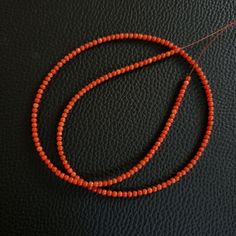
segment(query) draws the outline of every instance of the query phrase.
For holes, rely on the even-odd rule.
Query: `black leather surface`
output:
[[[0,72],[1,86],[0,94],[1,114],[0,118],[1,130],[1,220],[0,235],[7,235],[138,235],[236,235],[235,211],[236,177],[235,173],[236,143],[236,82],[235,77],[236,41],[236,28],[230,30],[212,45],[200,63],[209,80],[214,95],[216,120],[212,137],[206,151],[194,170],[180,182],[172,187],[152,195],[134,199],[116,199],[99,196],[81,188],[73,186],[59,180],[42,164],[35,150],[31,139],[30,116],[32,101],[41,80],[55,62],[74,48],[88,41],[107,34],[122,32],[135,32],[146,33],[169,39],[179,45],[183,45],[195,40],[232,20],[235,16],[236,5],[235,1],[197,1],[163,1],[84,1],[80,0],[62,1],[20,1],[0,0],[0,36],[1,58]],[[190,69],[180,58],[175,57],[134,72],[121,76],[93,90],[77,104],[66,126],[65,139],[65,147],[71,163],[78,172],[87,179],[104,178],[115,176],[126,170],[143,157],[161,130],[181,82]],[[56,125],[63,108],[71,96],[80,88],[97,77],[116,68],[158,53],[164,49],[153,44],[130,41],[106,44],[92,49],[73,61],[58,74],[45,95],[40,112],[40,132],[43,143],[52,160],[60,165],[56,154],[55,137]],[[203,90],[198,80],[194,77],[175,122],[167,138],[153,160],[139,173],[133,178],[113,187],[113,189],[132,189],[151,185],[160,182],[173,174],[189,160],[195,152],[203,133],[206,119],[206,107]],[[189,51],[195,57],[200,50],[201,44]]]

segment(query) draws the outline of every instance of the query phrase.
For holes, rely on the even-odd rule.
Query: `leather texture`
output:
[[[236,28],[229,29],[214,43],[199,62],[211,85],[215,102],[215,124],[210,143],[196,167],[177,184],[163,191],[147,196],[134,199],[116,199],[99,196],[82,188],[73,186],[58,179],[41,162],[36,152],[31,139],[30,116],[33,98],[42,79],[55,63],[71,50],[86,42],[104,35],[122,32],[134,32],[151,34],[168,39],[179,45],[185,45],[211,32],[235,18],[236,2],[232,0],[206,1],[197,0],[169,1],[164,0],[154,1],[102,1],[98,0],[88,1],[77,0],[63,1],[24,1],[0,0],[0,36],[1,58],[0,74],[1,114],[0,118],[1,130],[1,206],[0,235],[78,235],[82,236],[105,235],[183,235],[200,236],[208,235],[231,236],[236,235],[236,172],[236,77]],[[75,107],[66,125],[65,138],[65,150],[72,165],[81,176],[91,180],[113,177],[126,170],[143,158],[160,132],[182,81],[191,68],[179,57],[174,57],[119,77],[98,87],[85,96]],[[64,107],[72,95],[83,86],[103,74],[117,68],[161,52],[165,49],[154,44],[130,40],[106,44],[90,50],[75,59],[59,72],[45,94],[40,111],[40,133],[44,146],[52,161],[61,166],[57,156],[55,140],[56,125]],[[133,178],[111,188],[114,189],[134,189],[158,183],[171,176],[192,157],[198,146],[206,124],[206,106],[203,89],[198,79],[194,76],[173,126],[164,142],[152,161]],[[205,43],[201,43],[188,51],[195,59]]]

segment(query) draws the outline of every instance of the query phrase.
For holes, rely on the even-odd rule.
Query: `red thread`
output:
[[[228,29],[229,28],[234,26],[235,24],[236,26],[236,19],[234,20],[222,27],[218,29],[212,33],[209,34],[185,46],[180,47],[183,49],[185,49],[191,47],[205,40],[214,36],[216,36],[216,37],[221,33],[222,33]]]

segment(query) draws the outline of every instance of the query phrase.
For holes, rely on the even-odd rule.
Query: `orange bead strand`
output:
[[[106,36],[87,43],[75,49],[62,58],[49,72],[42,82],[38,90],[34,100],[31,117],[32,136],[35,147],[41,159],[53,173],[61,179],[75,185],[81,186],[100,195],[114,197],[128,197],[128,198],[151,194],[166,188],[176,183],[194,167],[204,151],[209,141],[212,131],[214,119],[214,104],[211,90],[205,75],[199,66],[184,50],[167,40],[155,36],[132,33],[120,33]],[[117,76],[137,69],[158,61],[171,57],[174,55],[180,55],[190,64],[198,76],[203,86],[205,92],[208,108],[208,121],[202,141],[194,157],[186,164],[184,168],[177,172],[174,176],[159,184],[147,188],[129,191],[115,191],[107,189],[103,189],[102,187],[113,185],[131,177],[146,165],[152,158],[166,137],[174,121],[191,79],[190,75],[186,76],[177,96],[169,116],[161,133],[145,157],[129,170],[116,177],[110,179],[98,181],[88,181],[80,177],[70,165],[65,154],[63,144],[63,134],[66,120],[74,106],[82,96],[97,86]],[[53,164],[48,157],[41,144],[38,129],[38,112],[43,94],[52,79],[65,64],[72,59],[88,49],[100,44],[116,40],[124,40],[126,39],[132,39],[148,41],[160,44],[170,49],[169,51],[157,55],[149,58],[112,71],[96,79],[85,86],[74,95],[66,106],[61,116],[57,129],[57,148],[60,159],[67,173],[64,173]]]

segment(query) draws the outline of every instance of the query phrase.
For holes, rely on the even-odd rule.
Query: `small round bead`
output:
[[[157,192],[158,190],[156,186],[153,186],[152,189],[153,192]]]
[[[133,191],[133,197],[137,197],[138,196],[138,192],[137,191]]]
[[[138,191],[138,196],[142,196],[143,194],[142,190],[138,190],[137,193]]]
[[[117,194],[118,197],[122,197],[123,195],[124,194],[120,191],[118,191]]]
[[[198,162],[195,160],[191,160],[191,164],[194,165]]]
[[[162,185],[160,184],[157,185],[157,189],[159,192],[162,188]]]
[[[149,187],[147,190],[149,195],[150,194],[153,192],[153,189]]]
[[[148,194],[148,190],[147,189],[143,189],[142,191],[143,195],[147,195]]]
[[[129,198],[133,196],[132,192],[130,191],[128,191],[127,195]]]
[[[162,188],[167,188],[167,184],[168,183],[164,182],[161,184]]]

